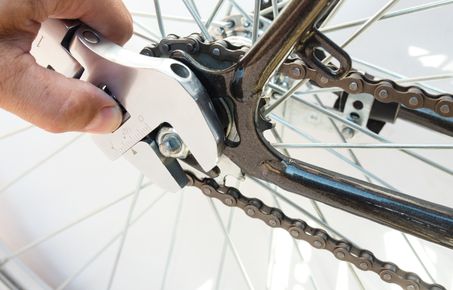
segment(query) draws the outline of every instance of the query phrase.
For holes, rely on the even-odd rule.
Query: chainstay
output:
[[[232,187],[220,186],[214,179],[206,179],[200,180],[190,173],[186,173],[189,180],[189,186],[197,187],[209,198],[216,199],[229,207],[241,208],[249,217],[259,219],[272,228],[278,228],[286,230],[294,239],[305,241],[315,248],[330,251],[338,260],[348,262],[352,264],[362,271],[371,271],[379,275],[382,280],[388,283],[393,283],[398,285],[405,290],[446,290],[443,286],[436,284],[430,284],[423,281],[417,274],[400,269],[396,264],[379,260],[372,252],[360,248],[348,241],[335,239],[324,230],[312,227],[302,220],[291,218],[284,214],[280,209],[268,206],[262,201],[256,198],[250,198],[243,195],[238,189]]]
[[[389,79],[375,80],[373,76],[353,70],[346,76],[338,80],[334,79],[328,78],[321,73],[305,64],[300,58],[285,61],[280,70],[281,73],[293,79],[309,79],[316,83],[316,85],[322,88],[339,88],[351,94],[359,94],[366,93],[372,95],[379,101],[385,103],[397,103],[405,106],[411,109],[418,109],[425,108],[445,117],[453,117],[453,95],[449,94],[443,94],[435,95],[429,93],[417,86],[402,86]]]

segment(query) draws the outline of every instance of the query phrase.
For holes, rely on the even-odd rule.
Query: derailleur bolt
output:
[[[183,142],[181,138],[172,128],[164,127],[159,131],[157,139],[160,153],[165,157],[183,159],[187,158],[189,151],[187,147]]]

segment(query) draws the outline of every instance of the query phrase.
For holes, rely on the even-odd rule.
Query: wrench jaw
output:
[[[205,89],[197,78],[185,64],[172,59],[154,58],[133,53],[105,39],[95,31],[82,24],[74,33],[67,52],[59,40],[68,37],[62,33],[54,35],[53,44],[68,56],[67,63],[74,59],[84,71],[80,78],[99,87],[107,88],[111,95],[125,110],[125,119],[120,127],[110,134],[93,136],[95,143],[112,161],[123,156],[155,184],[165,190],[175,192],[184,187],[188,181],[183,169],[177,159],[163,156],[155,139],[158,131],[164,124],[173,128],[190,151],[190,160],[196,160],[197,166],[207,172],[215,168],[223,149],[224,133],[212,103]],[[57,31],[63,31],[64,25],[61,21],[50,20],[44,27],[58,27]],[[41,64],[53,66],[52,59],[44,59]]]

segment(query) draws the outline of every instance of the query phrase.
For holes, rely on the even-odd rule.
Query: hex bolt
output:
[[[412,96],[409,100],[409,103],[410,105],[415,107],[419,105],[419,103],[420,103],[418,98],[416,96]]]
[[[212,54],[216,56],[220,56],[221,54],[221,52],[219,48],[216,48],[212,49]]]
[[[82,32],[82,34],[83,38],[88,42],[92,44],[96,44],[100,42],[100,38],[94,32],[90,30],[86,30]]]
[[[451,112],[449,105],[447,104],[445,104],[441,106],[440,109],[439,109],[441,113],[446,115],[450,113],[450,110]]]
[[[189,151],[187,147],[183,142],[179,135],[175,132],[174,132],[172,128],[165,127],[160,130],[158,134],[157,141],[159,146],[159,150],[162,155],[166,157],[173,158],[184,159],[188,157]]]
[[[354,81],[350,83],[349,88],[351,91],[355,91],[358,90],[359,85],[358,84],[358,83]]]
[[[386,89],[382,89],[378,92],[378,96],[383,99],[385,99],[389,97],[389,94],[387,90]]]

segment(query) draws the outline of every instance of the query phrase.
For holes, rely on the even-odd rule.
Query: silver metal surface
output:
[[[128,117],[118,129],[110,134],[94,136],[94,140],[102,151],[111,159],[116,159],[123,155],[148,177],[154,183],[167,190],[176,191],[185,185],[184,180],[177,177],[183,176],[181,167],[170,160],[163,159],[153,147],[141,140],[164,124],[170,125],[179,135],[199,165],[206,171],[211,170],[216,164],[222,148],[223,132],[213,106],[206,92],[197,78],[185,65],[175,60],[156,58],[140,55],[125,49],[105,39],[101,35],[87,27],[82,25],[75,33],[69,48],[70,53],[84,69],[81,79],[99,87],[106,86],[115,98],[126,109]],[[56,27],[65,28],[63,21],[49,20],[45,26],[59,31]],[[65,63],[60,58],[57,63]],[[168,172],[174,169],[178,172]],[[177,113],[184,111],[184,115]],[[65,35],[59,34],[63,39]]]
[[[63,46],[62,42],[70,30],[77,26],[78,22],[68,21],[45,21],[42,25],[38,35],[32,45],[31,52],[39,65],[50,68],[68,77],[74,77],[79,73],[82,67],[80,65]]]

